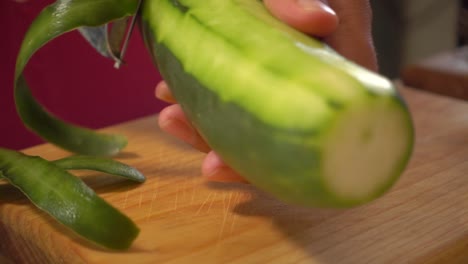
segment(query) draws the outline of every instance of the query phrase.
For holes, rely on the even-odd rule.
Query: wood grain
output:
[[[347,210],[312,209],[288,205],[278,201],[250,185],[206,183],[200,176],[199,168],[204,155],[167,136],[158,130],[155,116],[145,118],[105,129],[126,134],[130,138],[129,147],[117,158],[138,168],[149,178],[143,185],[131,184],[121,179],[94,172],[75,172],[81,177],[105,199],[131,217],[141,229],[141,233],[130,250],[123,252],[110,252],[94,247],[61,226],[44,213],[40,212],[12,187],[5,184],[0,184],[0,253],[18,263],[255,263],[468,263],[468,189],[468,103],[411,89],[404,89],[403,94],[410,106],[416,127],[416,147],[410,165],[396,186],[383,197],[367,205]],[[40,155],[48,159],[63,157],[66,153],[48,144],[25,150],[28,154]]]

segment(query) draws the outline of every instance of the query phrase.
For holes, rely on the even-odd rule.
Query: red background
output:
[[[65,120],[81,125],[93,128],[98,128],[156,113],[161,110],[165,104],[155,99],[154,94],[154,87],[160,79],[157,69],[153,64],[137,29],[133,35],[125,59],[127,64],[118,70],[114,69],[112,61],[102,57],[76,32],[67,33],[49,43],[37,52],[32,58],[26,68],[25,76],[36,99],[54,114]],[[2,31],[0,35],[0,147],[19,149],[44,142],[25,128],[16,113],[13,100],[13,81],[15,61],[23,37],[31,22],[46,5],[52,3],[52,0],[33,0],[22,3],[18,3],[12,0],[0,0],[0,26]]]

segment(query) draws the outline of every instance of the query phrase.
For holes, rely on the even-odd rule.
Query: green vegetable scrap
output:
[[[0,172],[9,182],[20,190],[39,208],[48,213],[60,222],[85,238],[111,249],[123,249],[128,248],[139,233],[137,226],[127,217],[102,199],[79,178],[72,175],[58,166],[39,157],[28,156],[15,151],[0,148]]]
[[[134,168],[125,164],[119,162],[108,158],[93,157],[87,156],[71,156],[69,157],[53,161],[55,165],[65,170],[78,170],[82,169],[87,170],[92,170],[104,172],[112,175],[119,176],[134,181],[142,183],[146,180],[143,174]]]
[[[28,61],[35,51],[57,36],[84,26],[98,26],[120,18],[132,15],[136,12],[138,2],[134,0],[70,0],[66,1],[58,1],[44,9],[33,22],[25,36],[17,58],[15,77],[15,101],[20,117],[27,126],[47,141],[73,152],[90,155],[112,155],[118,153],[126,144],[126,139],[119,135],[101,135],[91,130],[66,123],[55,117],[44,109],[34,100],[24,79],[22,73]]]
[[[112,249],[127,249],[139,234],[139,229],[131,220],[98,196],[78,178],[66,171],[72,169],[85,169],[101,171],[139,182],[144,182],[145,178],[139,171],[122,163],[105,158],[94,156],[108,156],[116,154],[128,143],[123,135],[101,134],[96,131],[64,122],[43,108],[33,97],[22,73],[30,57],[41,47],[54,38],[64,33],[84,27],[95,27],[136,14],[138,1],[131,0],[59,0],[44,9],[33,22],[25,36],[17,59],[14,92],[17,111],[24,124],[31,130],[47,141],[80,156],[74,156],[51,162],[38,157],[31,157],[18,152],[0,148],[0,180],[6,180],[19,189],[38,207],[81,236],[101,246]]]

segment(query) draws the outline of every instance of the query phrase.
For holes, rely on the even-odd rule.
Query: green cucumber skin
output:
[[[307,206],[326,207],[349,207],[362,204],[380,196],[388,190],[394,183],[403,170],[410,156],[410,150],[404,155],[395,170],[394,176],[387,183],[365,199],[343,199],[330,192],[323,181],[320,163],[321,153],[320,139],[317,139],[317,145],[310,144],[311,138],[319,138],[323,132],[318,130],[289,130],[273,126],[264,122],[247,110],[237,104],[223,101],[220,95],[206,87],[194,76],[185,70],[182,62],[178,60],[169,47],[157,41],[158,32],[147,23],[148,18],[144,11],[142,27],[146,43],[161,74],[170,87],[177,101],[183,108],[184,112],[210,146],[214,150],[222,157],[224,161],[256,186],[282,200],[288,202]],[[404,102],[396,94],[394,98],[396,104],[405,109]],[[340,111],[340,107],[330,103],[330,108],[334,111]],[[236,67],[234,61],[225,67]],[[174,0],[167,0],[179,9]],[[211,50],[207,56],[215,56]],[[258,103],[262,104],[262,98],[258,98]],[[411,121],[408,117],[408,126],[411,126]],[[371,97],[375,95],[370,92],[367,96]],[[189,41],[184,39],[180,35],[181,41]]]
[[[302,144],[292,144],[288,142],[275,139],[276,133],[285,133],[263,123],[235,104],[222,102],[217,95],[205,88],[192,76],[184,72],[180,63],[166,47],[156,42],[153,42],[157,62],[162,75],[171,88],[175,96],[189,119],[208,143],[222,158],[242,175],[246,176],[254,185],[275,194],[285,201],[306,204],[312,202],[317,206],[321,205],[325,206],[340,203],[331,195],[326,193],[325,189],[319,177],[313,177],[320,174],[317,164],[320,154],[316,149],[308,147]]]

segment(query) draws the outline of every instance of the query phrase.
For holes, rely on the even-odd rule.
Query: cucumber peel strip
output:
[[[34,99],[22,74],[27,63],[34,53],[41,47],[54,38],[60,35],[84,26],[90,27],[103,25],[112,21],[135,14],[137,10],[138,1],[132,0],[60,0],[45,8],[37,17],[31,25],[24,39],[17,58],[15,73],[15,90],[14,94],[17,111],[25,125],[34,132],[47,141],[69,151],[86,155],[112,155],[117,153],[126,146],[127,142],[126,138],[120,135],[101,134],[89,129],[64,122],[47,111]]]
[[[145,181],[145,176],[139,171],[133,167],[117,161],[111,159],[105,158],[85,156],[72,156],[53,161],[55,165],[65,170],[79,170],[83,169],[88,170],[93,170],[102,172],[117,176],[120,176],[127,179],[141,183]]]
[[[30,156],[14,151],[0,148],[0,173],[14,186],[20,190],[30,199],[32,203],[81,236],[97,244],[110,249],[120,250],[128,248],[139,233],[138,227],[126,216],[102,199],[79,178],[74,176],[53,163],[36,156]]]
[[[139,233],[138,227],[128,218],[101,198],[80,179],[65,171],[69,169],[91,169],[119,175],[140,182],[144,182],[144,176],[134,168],[115,162],[94,157],[73,157],[51,162],[39,157],[28,156],[19,152],[0,148],[0,180],[6,180],[19,189],[39,208],[86,239],[104,247],[118,250],[128,248]],[[17,58],[15,71],[14,94],[17,111],[24,125],[47,141],[66,150],[83,155],[107,156],[117,154],[127,143],[126,138],[120,135],[98,133],[93,130],[71,124],[63,121],[51,114],[34,99],[23,75],[23,71],[28,61],[37,50],[53,39],[67,32],[84,27],[96,27],[135,14],[138,6],[138,1],[132,0],[59,0],[44,9],[33,22],[25,36]]]

